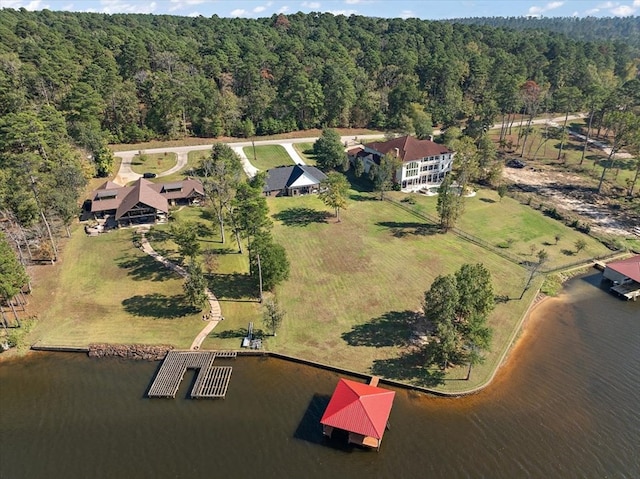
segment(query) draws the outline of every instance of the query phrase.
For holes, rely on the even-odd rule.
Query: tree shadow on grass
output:
[[[209,288],[217,298],[222,300],[227,299],[239,299],[256,298],[258,293],[258,287],[251,275],[238,273],[226,274],[216,274],[206,275]]]
[[[570,250],[566,249],[562,249],[561,251],[564,255],[569,256],[574,256],[576,254],[575,251]]]
[[[273,215],[273,218],[281,222],[286,226],[306,226],[312,223],[326,223],[331,214],[326,211],[320,211],[309,208],[301,207],[293,207],[295,208],[290,208]]]
[[[365,194],[355,193],[349,195],[349,198],[354,201],[362,202],[367,201],[379,201],[379,197],[371,195],[372,194]]]
[[[496,203],[496,200],[495,200],[488,198],[480,198],[480,201],[487,203],[493,204],[491,203]]]
[[[168,231],[162,230],[156,229],[158,228],[154,228],[147,231],[145,235],[148,240],[152,243],[157,242],[161,242],[166,241],[172,239],[172,235]]]
[[[399,347],[408,345],[412,334],[412,327],[418,319],[418,314],[412,311],[392,311],[384,313],[382,316],[375,318],[366,323],[354,326],[351,331],[342,334],[342,339],[352,346],[386,347],[391,346]]]
[[[375,360],[371,370],[374,375],[378,375],[387,378],[402,381],[406,381],[424,387],[433,387],[444,383],[444,372],[437,365],[439,361],[438,353],[434,345],[426,345],[419,349],[415,349],[402,353],[399,357],[395,358]]]
[[[150,317],[162,319],[177,319],[195,313],[197,310],[188,304],[186,297],[184,295],[168,296],[156,293],[145,295],[139,295],[123,300],[122,304],[126,312],[132,315],[140,317]]]
[[[217,330],[217,327],[214,331],[209,334],[209,338],[226,339],[232,339],[236,338],[240,339],[248,336],[248,328],[241,328],[226,330]],[[253,328],[253,338],[264,338],[267,334],[261,329]]]
[[[146,255],[142,256],[126,256],[116,259],[116,264],[123,269],[128,270],[128,274],[132,279],[140,281],[164,281],[177,278],[179,276],[167,268],[150,256]]]
[[[388,228],[394,237],[402,238],[411,234],[421,236],[425,236],[437,234],[441,229],[435,224],[412,222],[400,222],[388,221],[386,222],[380,222],[376,223],[378,226],[382,226]]]

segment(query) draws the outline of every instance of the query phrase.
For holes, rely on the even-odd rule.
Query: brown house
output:
[[[169,183],[159,183],[155,184],[141,177],[131,186],[120,186],[110,181],[106,182],[93,192],[90,199],[91,205],[90,210],[95,218],[112,218],[118,226],[125,226],[130,224],[151,223],[164,220],[169,211],[169,207],[173,205],[197,203],[204,198],[204,191],[200,181],[192,179]]]

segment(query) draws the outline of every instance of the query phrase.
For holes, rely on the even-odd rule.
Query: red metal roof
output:
[[[640,283],[640,255],[638,255],[633,257],[618,261],[607,263],[607,267],[639,283]]]
[[[382,439],[392,406],[395,392],[385,389],[345,379],[340,379],[321,420],[321,424],[330,426],[371,437]]]

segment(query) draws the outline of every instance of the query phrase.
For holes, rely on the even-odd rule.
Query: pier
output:
[[[228,358],[236,358],[236,351],[209,351],[197,352],[176,350],[168,352],[148,392],[148,397],[174,398],[187,369],[198,369],[194,386],[190,394],[190,398],[225,398],[232,371],[232,366],[214,366],[215,357]]]

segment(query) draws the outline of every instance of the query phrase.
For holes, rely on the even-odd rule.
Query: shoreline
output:
[[[452,398],[475,395],[493,384],[499,373],[509,372],[507,368],[509,368],[523,345],[523,340],[529,337],[528,331],[532,315],[538,307],[553,297],[542,295],[538,291],[515,329],[508,346],[502,354],[497,365],[484,383],[465,391],[449,392],[411,384],[386,378],[380,378],[380,383],[401,389],[414,391],[443,398]],[[328,364],[288,355],[272,351],[244,350],[236,350],[238,356],[255,356],[272,357],[276,359],[305,365],[317,368],[364,379],[372,378],[372,374],[351,370],[341,366]],[[7,360],[30,356],[38,352],[44,352],[85,353],[89,358],[90,347],[76,347],[57,345],[43,346],[36,342],[22,355],[14,355]],[[101,356],[97,359],[112,357],[128,360],[140,360],[116,355],[111,356]],[[124,347],[125,345],[111,345]],[[203,352],[210,350],[199,350]]]

